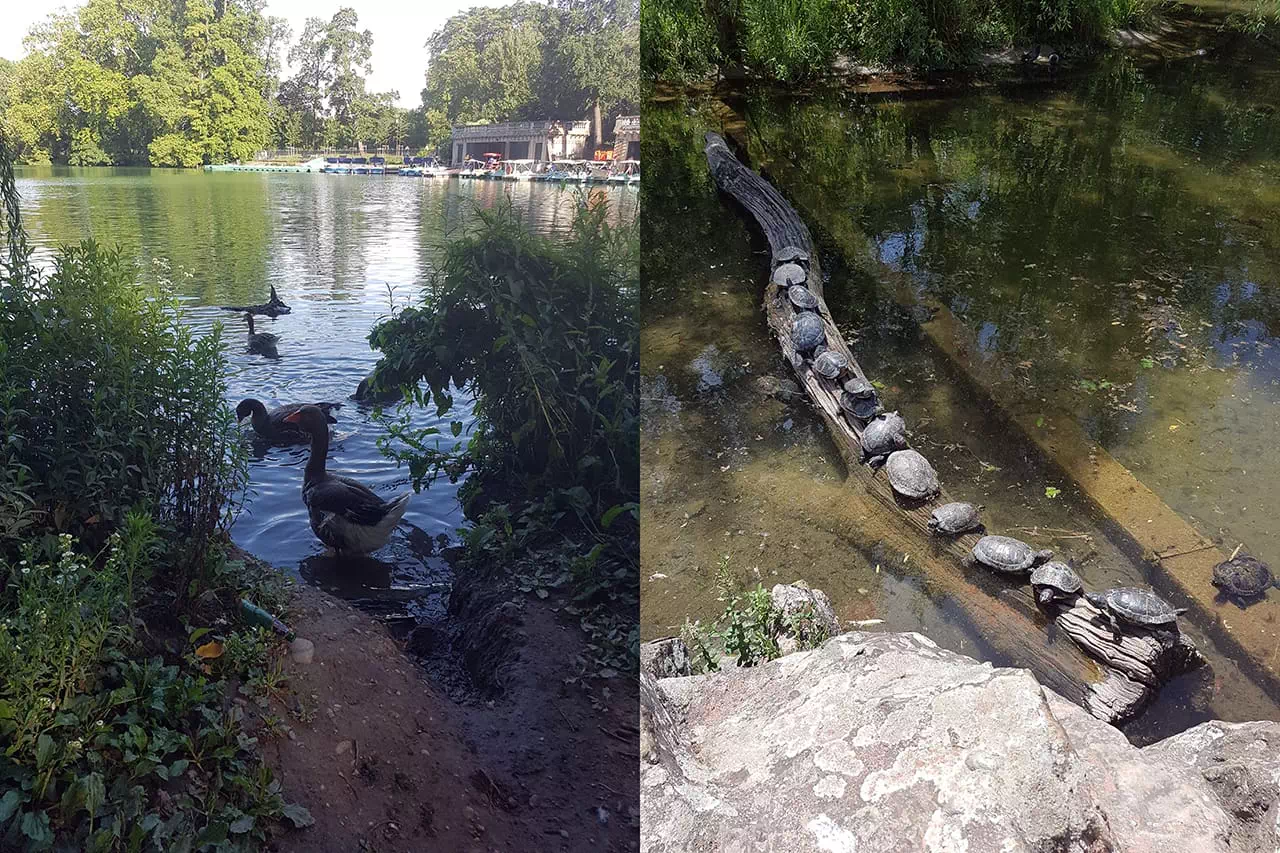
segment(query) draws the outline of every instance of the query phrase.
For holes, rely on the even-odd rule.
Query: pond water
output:
[[[1012,80],[968,94],[924,100],[874,101],[847,93],[725,92],[655,101],[646,113],[642,488],[642,629],[646,638],[671,634],[687,619],[712,619],[724,608],[723,588],[804,580],[827,591],[843,620],[882,619],[884,630],[919,630],[947,647],[1003,663],[1031,663],[967,618],[957,599],[967,593],[878,544],[893,537],[894,520],[844,482],[839,455],[809,405],[762,394],[765,383],[791,378],[765,328],[759,302],[767,263],[764,243],[711,185],[702,153],[702,132],[730,128],[818,231],[828,304],[868,374],[883,383],[886,405],[901,412],[953,495],[985,505],[988,524],[1074,559],[1089,585],[1147,584],[1144,568],[1118,551],[1084,502],[970,395],[893,297],[889,279],[905,276],[916,291],[942,301],[975,334],[984,352],[1010,367],[993,392],[1012,408],[1066,415],[1204,533],[1280,565],[1280,526],[1272,524],[1280,457],[1274,450],[1280,411],[1280,219],[1280,61],[1255,47],[1236,43],[1202,60],[1142,65],[1120,57],[1050,79]],[[1143,742],[1213,716],[1229,719],[1278,718],[1280,708],[1191,626],[1189,632],[1213,662],[1211,672],[1177,678],[1127,733]],[[1280,608],[1275,591],[1258,608]]]
[[[18,172],[26,228],[43,256],[56,245],[92,237],[136,260],[145,282],[169,281],[185,306],[186,320],[202,330],[221,320],[229,347],[228,401],[254,396],[270,406],[320,400],[340,401],[329,469],[358,478],[389,497],[410,489],[407,474],[383,456],[375,443],[385,432],[368,407],[346,399],[378,359],[366,340],[371,327],[394,306],[416,303],[445,242],[508,194],[529,228],[553,236],[570,228],[581,193],[544,184],[283,173],[212,173],[138,169],[20,168]],[[444,596],[420,593],[443,588],[449,580],[448,564],[439,556],[438,537],[454,538],[465,522],[456,498],[457,487],[442,480],[412,499],[402,525],[388,546],[370,558],[332,560],[310,530],[300,492],[308,448],[253,446],[249,494],[231,532],[237,544],[284,570],[371,606],[414,600],[413,609],[436,610]],[[279,360],[248,354],[243,319],[216,306],[266,302],[270,283],[293,311],[276,319],[256,318],[257,329],[280,335]],[[638,207],[635,189],[612,187],[591,190],[608,198],[614,218],[633,219]],[[460,395],[447,419],[469,419],[472,403]],[[415,411],[414,424],[432,426],[434,411]]]

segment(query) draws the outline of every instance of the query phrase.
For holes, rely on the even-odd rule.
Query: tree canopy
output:
[[[250,158],[265,148],[374,148],[380,146],[440,149],[447,144],[453,124],[543,118],[592,117],[598,143],[613,116],[638,104],[639,3],[635,0],[555,0],[551,5],[523,0],[502,8],[474,8],[454,16],[428,38],[429,66],[419,108],[397,108],[398,92],[369,92],[366,82],[373,58],[373,36],[351,7],[341,7],[331,18],[309,18],[295,43],[286,21],[266,14],[266,0],[89,0],[72,11],[55,13],[32,29],[25,42],[26,55],[16,63],[0,59],[0,117],[14,138],[21,161],[97,165],[193,166]],[[289,76],[282,79],[282,54],[288,45]]]

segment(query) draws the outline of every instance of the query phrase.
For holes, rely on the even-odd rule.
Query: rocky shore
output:
[[[1121,732],[1039,685],[1029,671],[992,666],[940,648],[919,633],[850,633],[756,667],[695,676],[655,677],[661,661],[668,676],[681,655],[676,640],[646,648],[641,679],[641,848],[652,853],[711,851],[807,851],[901,853],[920,851],[1110,853],[1273,853],[1280,849],[1280,722],[1205,723],[1143,749],[1131,745]]]

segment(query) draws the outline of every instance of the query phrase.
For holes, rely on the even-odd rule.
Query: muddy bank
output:
[[[316,826],[280,839],[278,850],[343,853],[359,849],[386,851],[457,850],[633,851],[638,823],[634,736],[622,743],[628,727],[634,730],[636,688],[633,679],[586,683],[565,678],[585,646],[581,630],[560,615],[564,602],[514,594],[500,578],[463,575],[456,580],[448,619],[435,625],[440,641],[429,655],[438,665],[427,669],[383,621],[315,588],[298,586],[289,616],[290,628],[315,644],[312,657],[281,654],[285,684],[264,710],[243,701],[247,718],[255,718],[265,757],[290,797],[310,808]],[[444,684],[431,680],[437,672],[453,673]],[[442,655],[457,656],[451,665],[438,664]]]

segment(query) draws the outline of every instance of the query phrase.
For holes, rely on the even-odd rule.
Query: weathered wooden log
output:
[[[1118,641],[1110,631],[1098,630],[1086,601],[1059,614],[1058,624],[1075,645],[1056,643],[1047,652],[1044,637],[1034,616],[1036,606],[1028,588],[1009,586],[993,594],[957,597],[957,602],[979,626],[996,629],[984,637],[1005,655],[1035,659],[1037,673],[1053,687],[1103,719],[1113,723],[1133,716],[1147,703],[1162,680],[1202,661],[1189,641],[1179,635],[1176,642],[1163,642],[1145,632],[1125,632]],[[931,576],[964,579],[978,533],[943,538],[931,535],[928,523],[932,508],[950,500],[945,490],[932,501],[905,501],[893,491],[883,470],[873,471],[862,463],[862,422],[840,409],[838,381],[819,376],[796,349],[791,337],[795,311],[778,283],[771,280],[765,291],[764,311],[786,362],[792,366],[801,385],[823,419],[847,467],[850,481],[856,482],[884,504],[897,509],[909,532],[930,542],[924,559]],[[808,253],[807,286],[816,297],[828,347],[849,359],[848,375],[867,378],[833,321],[823,297],[821,273],[810,233],[793,208],[771,184],[737,160],[720,136],[709,132],[704,150],[716,184],[751,213],[768,240],[774,257],[771,275],[787,246]],[[990,593],[995,588],[987,582],[979,585]]]
[[[274,318],[291,312],[291,308],[281,300],[275,290],[274,286],[270,286],[270,297],[268,302],[250,306],[220,306],[220,310],[224,310],[268,316]]]

